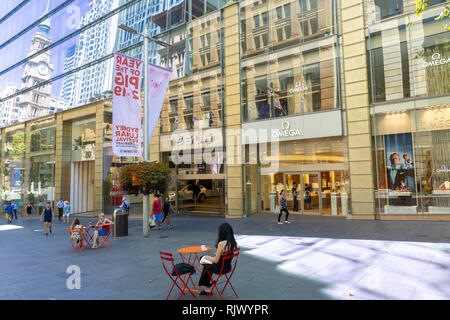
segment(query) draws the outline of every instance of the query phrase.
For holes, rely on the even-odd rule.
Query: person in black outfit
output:
[[[235,250],[237,247],[237,245],[232,227],[228,223],[224,223],[219,226],[218,231],[218,238],[216,244],[217,251],[214,257],[210,256],[205,256],[205,260],[206,259],[212,262],[212,264],[201,264],[200,268],[202,272],[200,277],[199,284],[200,287],[205,287],[205,289],[200,291],[199,295],[209,295],[212,289],[212,280],[209,275],[208,271],[212,273],[219,274],[222,269],[222,263],[223,265],[223,273],[228,273],[231,269],[231,258],[224,261],[222,260],[222,256],[224,252]]]
[[[193,189],[193,201],[196,202],[197,202],[199,194],[200,194],[200,187],[198,183],[198,181],[194,184]]]
[[[166,219],[167,219],[167,223],[170,229],[172,226],[170,223],[169,217],[169,213],[171,209],[173,210],[172,206],[169,200],[169,197],[166,197],[163,206],[163,216],[164,216],[162,221],[161,222],[161,226]]]
[[[26,212],[28,217],[29,218],[34,210],[34,208],[31,204],[31,203],[28,202],[26,206]],[[30,219],[26,219],[28,220]]]
[[[294,182],[292,191],[293,201],[293,210],[294,212],[298,212],[298,204],[299,206],[298,198],[297,183],[295,183]]]

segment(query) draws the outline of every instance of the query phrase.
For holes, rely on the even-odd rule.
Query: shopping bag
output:
[[[151,228],[155,227],[156,223],[155,222],[155,218],[153,214],[152,216],[149,223],[150,227]]]
[[[274,212],[276,214],[280,214],[280,206],[278,205],[276,205]]]
[[[8,214],[5,214],[5,219],[8,219]]]

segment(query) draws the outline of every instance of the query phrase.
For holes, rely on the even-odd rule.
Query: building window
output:
[[[178,100],[175,96],[175,98],[169,100],[170,108],[170,112],[173,113],[178,111]]]
[[[403,0],[375,0],[375,5],[379,11],[381,19],[400,14],[403,12]]]
[[[210,106],[210,93],[208,90],[207,92],[203,92],[202,94],[203,106],[208,107],[206,106]]]
[[[193,96],[192,95],[184,97],[185,105],[185,109],[188,110],[192,110],[193,108]]]

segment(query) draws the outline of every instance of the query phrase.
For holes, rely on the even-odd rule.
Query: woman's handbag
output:
[[[278,205],[276,205],[274,212],[276,214],[280,214],[280,206]]]

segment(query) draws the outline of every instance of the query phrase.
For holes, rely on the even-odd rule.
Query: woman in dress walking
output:
[[[52,208],[50,206],[50,202],[47,202],[45,207],[42,212],[40,221],[41,219],[41,222],[43,218],[45,225],[45,233],[47,237],[48,235],[48,228],[51,235],[52,233],[52,221],[54,220],[54,216]]]
[[[284,210],[285,213],[285,223],[287,224],[291,223],[288,221],[289,213],[287,209],[287,200],[285,194],[285,189],[281,190],[280,194],[278,198],[278,204],[280,207],[280,212],[278,218],[278,224],[282,224],[281,219],[281,217]]]
[[[28,222],[29,218],[34,210],[34,208],[29,201],[26,206],[27,220]]]

